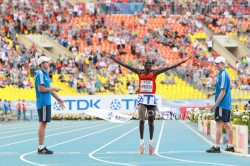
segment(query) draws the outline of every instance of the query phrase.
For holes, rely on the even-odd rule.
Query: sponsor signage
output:
[[[65,103],[64,104],[66,108],[63,110],[60,108],[58,103],[53,97],[52,100],[52,114],[76,114],[83,113],[87,110],[91,108],[98,109],[103,109],[117,112],[122,113],[130,114],[135,112],[135,110],[137,107],[137,103],[138,95],[87,95],[89,96],[83,95],[85,96],[63,96],[61,97],[62,99]],[[162,107],[162,100],[161,95],[154,95],[156,96],[156,100],[158,107]]]

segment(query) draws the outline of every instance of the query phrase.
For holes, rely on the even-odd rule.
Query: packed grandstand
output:
[[[143,68],[143,60],[149,56],[153,61],[153,68],[155,69],[173,64],[191,55],[193,56],[191,60],[177,68],[160,75],[157,79],[157,89],[156,93],[161,95],[163,100],[170,100],[205,99],[208,92],[213,91],[217,72],[214,66],[214,60],[218,55],[226,56],[227,62],[227,70],[231,78],[232,98],[236,101],[246,101],[250,99],[250,50],[250,15],[249,4],[247,0],[236,1],[232,0],[225,1],[221,0],[216,1],[212,0],[182,0],[176,1],[172,0],[108,0],[75,2],[63,0],[2,0],[0,8],[0,25],[1,29],[0,50],[0,96],[1,102],[0,109],[9,100],[14,106],[18,99],[29,101],[35,101],[34,76],[38,68],[37,59],[41,56],[47,56],[53,59],[49,73],[52,85],[63,89],[59,95],[113,95],[138,94],[138,77],[134,74],[103,56],[104,51],[111,52],[119,59],[136,68]],[[227,44],[234,40],[239,41],[238,48],[225,46],[215,39],[219,35],[230,37],[222,41]],[[61,50],[66,49],[63,53],[54,54],[51,49],[54,45]],[[241,46],[246,52],[239,51]],[[49,41],[52,46],[45,44]]]

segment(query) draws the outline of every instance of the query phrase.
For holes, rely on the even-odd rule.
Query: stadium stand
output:
[[[53,77],[52,85],[56,85],[65,89],[60,93],[64,95],[77,94],[128,94],[127,86],[130,81],[133,85],[135,94],[137,89],[137,76],[115,65],[102,55],[102,51],[112,51],[127,63],[141,68],[144,57],[149,56],[155,61],[154,69],[176,62],[189,55],[194,55],[193,60],[173,71],[160,75],[157,80],[158,88],[157,93],[161,94],[164,99],[204,99],[206,92],[214,83],[215,70],[213,66],[213,60],[219,55],[213,50],[208,50],[207,43],[210,39],[204,31],[199,19],[204,20],[212,31],[216,34],[231,35],[238,36],[241,42],[248,45],[249,17],[241,14],[248,14],[248,8],[235,4],[225,4],[221,5],[217,2],[208,3],[195,1],[185,3],[181,0],[179,4],[165,3],[161,0],[156,3],[146,4],[141,12],[136,12],[132,15],[126,15],[106,14],[100,5],[106,5],[104,0],[94,6],[94,13],[84,14],[77,4],[70,4],[65,1],[61,1],[25,2],[21,5],[16,2],[1,4],[1,46],[0,73],[1,99],[16,100],[25,95],[25,100],[36,100],[33,88],[34,83],[33,76],[37,68],[36,60],[39,56],[48,55],[43,52],[38,52],[36,44],[26,47],[17,41],[19,34],[33,35],[40,34],[48,35],[54,41],[60,44],[71,52],[74,57],[61,54],[56,55],[55,62],[51,64],[51,77]],[[227,68],[232,80],[232,91],[234,99],[249,99],[249,55],[245,57],[237,57],[237,69]],[[233,17],[227,18],[222,15],[225,11]],[[231,29],[224,29],[227,24],[232,24]],[[91,86],[95,86],[94,90],[89,91]],[[189,14],[194,13],[195,18]],[[168,82],[170,78],[175,81]]]

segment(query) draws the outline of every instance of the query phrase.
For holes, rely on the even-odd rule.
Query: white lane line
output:
[[[170,151],[166,152],[160,152],[158,153],[165,154],[175,154],[182,153],[180,154],[189,153],[206,153],[203,151]]]
[[[138,151],[110,151],[112,152],[101,153],[104,154],[138,154]],[[100,154],[99,152],[98,154]]]
[[[56,154],[63,155],[72,155],[83,154],[80,152],[55,152],[54,155],[58,155]]]
[[[35,124],[35,122],[26,122],[21,123],[17,122],[9,123],[8,125],[2,124],[0,122],[0,128],[1,126],[0,131],[7,129],[18,128],[20,128],[25,127],[27,124],[28,123],[31,125],[33,125],[37,124],[37,120]]]
[[[52,155],[77,155],[82,154],[87,155],[88,153],[74,152],[56,152]],[[16,152],[0,152],[0,156],[9,156],[10,155],[11,156],[22,155],[22,153]],[[36,155],[35,153],[34,155]]]
[[[71,142],[87,137],[93,135],[115,128],[122,126],[126,124],[127,124],[129,123],[125,123],[115,126],[111,127],[101,130],[95,132],[79,137],[69,140],[62,142],[59,143],[48,147],[49,148],[57,146]],[[47,166],[47,164],[42,164],[33,162],[26,159],[25,160],[25,156],[29,155],[30,154],[38,152],[36,151],[31,151],[33,152],[29,152],[21,155],[20,158],[22,161],[33,165],[42,166]],[[51,165],[50,163],[49,165]]]
[[[0,124],[0,128],[1,126],[0,131],[2,131],[11,130],[11,129],[15,130],[19,128],[23,128],[26,127],[24,128],[30,127],[28,128],[35,127],[38,125],[38,121],[34,121],[30,122],[31,121],[27,121],[23,122],[18,123],[20,122],[18,122],[7,125],[9,126],[1,125],[1,122]],[[59,124],[57,121],[51,121],[50,124],[50,126],[57,126],[61,125],[61,121]],[[70,124],[74,123],[72,124],[76,124],[79,122],[71,121],[64,121],[63,123],[66,125]]]
[[[138,154],[138,151],[109,151],[105,153],[102,153],[103,154],[119,154],[117,155],[122,154]],[[159,152],[157,153],[166,154],[171,154],[186,153],[204,153],[204,151],[170,151],[166,152]],[[97,153],[100,154],[101,154],[101,153]]]
[[[174,161],[170,162],[172,161],[168,162],[157,162],[151,161],[153,162],[148,161],[150,162],[137,162],[132,164],[143,165],[148,165],[159,164],[164,165],[162,164],[166,165],[170,165],[171,163],[171,166],[175,164],[176,165],[178,166],[186,164],[185,162],[176,162]]]
[[[235,166],[233,165],[224,164],[216,163],[204,162],[189,160],[180,159],[166,156],[164,156],[160,154],[159,154],[158,150],[159,152],[159,148],[162,136],[163,130],[165,123],[165,121],[163,121],[159,136],[156,148],[155,150],[155,154],[160,157],[163,158],[164,158],[177,161],[181,161],[187,163],[196,163],[200,164],[213,165],[229,166]]]
[[[14,130],[6,131],[7,130],[6,128],[4,132],[0,132],[0,134],[5,134],[9,133],[18,132],[30,130],[32,130],[36,127],[38,127],[38,123],[37,121],[37,125],[29,127],[31,126],[27,123],[27,126],[22,126],[21,129],[18,129],[18,127],[16,131],[16,127]],[[53,127],[52,128],[54,127],[61,126],[61,124],[57,124],[51,125],[51,124],[47,127],[49,128]],[[76,122],[75,124],[77,124]],[[66,123],[65,125],[67,125]],[[72,125],[71,123],[70,125]]]
[[[10,138],[13,137],[25,135],[36,133],[38,132],[36,131],[32,132],[30,132],[26,133],[13,135],[2,137],[0,137],[0,139]],[[79,123],[75,125],[71,125],[66,127],[57,128],[47,129],[46,132],[49,131],[59,130],[73,127],[79,126]],[[82,125],[82,126],[86,126],[87,124],[86,125]],[[97,124],[100,123],[99,121]]]
[[[132,166],[136,166],[129,163],[121,163],[115,162],[104,160],[98,158],[93,156],[95,153],[108,146],[114,142],[122,138],[135,130],[139,128],[137,127],[136,127],[131,130],[127,132],[113,140],[99,148],[90,153],[89,154],[88,156],[93,159],[98,161],[110,164],[120,165],[124,165],[129,166],[127,165]]]
[[[196,131],[188,125],[185,123],[181,121],[178,121],[181,123],[191,130],[193,132],[204,141],[211,146],[213,145],[213,143],[203,136],[198,132]],[[250,155],[248,154],[236,153],[228,152],[224,150],[221,149],[221,151],[222,153],[235,156],[246,157],[250,158]]]
[[[91,126],[83,128],[73,130],[62,132],[49,135],[45,136],[45,138],[49,137],[63,134],[68,133],[70,133],[76,131],[87,129],[96,127],[106,125],[108,124],[98,124],[100,125]],[[22,140],[24,141],[13,142],[8,144],[0,145],[0,149],[2,147],[4,147],[17,144],[31,141],[39,139],[37,138],[31,138],[33,139]]]
[[[11,155],[16,155],[20,153],[16,152],[0,152],[0,156]]]
[[[157,154],[159,149],[160,142],[162,137],[163,130],[165,123],[164,119],[163,121],[160,132],[159,136],[155,150],[155,154]]]
[[[0,134],[9,133],[22,131],[31,130],[36,127],[38,126],[38,122],[36,125],[31,125],[27,124],[27,126],[21,126],[13,128],[4,128],[4,126],[2,126],[3,128],[1,132],[0,130]],[[17,123],[16,125],[18,125]]]

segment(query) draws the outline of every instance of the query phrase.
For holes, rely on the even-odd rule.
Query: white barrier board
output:
[[[80,96],[60,96],[60,97],[64,102],[65,100],[64,104],[66,108],[63,110],[60,108],[58,103],[52,96],[52,114],[76,114],[83,113],[90,108],[99,109],[103,109],[120,113],[131,114],[135,112],[135,109],[137,105],[137,101],[138,95],[84,95]],[[156,100],[158,107],[162,107],[162,100],[161,95],[154,95],[156,96]]]

